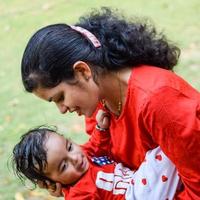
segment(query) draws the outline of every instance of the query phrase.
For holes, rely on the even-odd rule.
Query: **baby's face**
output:
[[[47,148],[47,166],[44,171],[45,175],[52,180],[56,182],[60,182],[62,184],[68,184],[66,185],[72,184],[79,180],[84,173],[88,170],[89,164],[88,160],[86,156],[82,150],[80,146],[69,140],[64,138],[63,136],[53,133],[49,133],[49,137],[47,139],[45,145],[46,150]]]

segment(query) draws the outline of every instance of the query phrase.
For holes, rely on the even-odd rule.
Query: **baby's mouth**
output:
[[[77,169],[80,171],[86,171],[87,164],[87,160],[85,156],[83,155],[82,154],[81,159],[80,163],[77,165]]]
[[[82,159],[82,161],[78,164],[77,169],[81,171],[84,169],[85,165],[84,159]]]

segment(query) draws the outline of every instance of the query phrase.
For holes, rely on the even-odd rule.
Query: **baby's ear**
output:
[[[77,78],[80,78],[81,75],[86,81],[89,80],[89,79],[92,75],[91,69],[89,65],[85,62],[82,61],[78,61],[74,63],[73,67],[75,75]]]

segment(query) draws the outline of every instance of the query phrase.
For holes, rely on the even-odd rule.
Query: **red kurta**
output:
[[[176,166],[184,185],[184,189],[181,194],[178,195],[177,198],[187,200],[193,199],[197,200],[200,199],[200,94],[186,82],[174,73],[170,71],[155,67],[145,66],[140,66],[133,69],[128,85],[126,101],[120,117],[116,120],[115,116],[111,115],[111,124],[110,128],[111,138],[111,153],[115,161],[124,163],[124,164],[132,169],[137,169],[143,160],[146,152],[149,150],[154,148],[159,145],[167,156],[173,161]],[[90,135],[94,129],[95,121],[93,117],[89,119],[86,119],[86,130]],[[99,108],[103,106],[100,104]]]

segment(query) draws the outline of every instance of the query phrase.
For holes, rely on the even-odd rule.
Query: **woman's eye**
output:
[[[60,95],[57,99],[56,101],[57,103],[64,100],[64,95]]]

